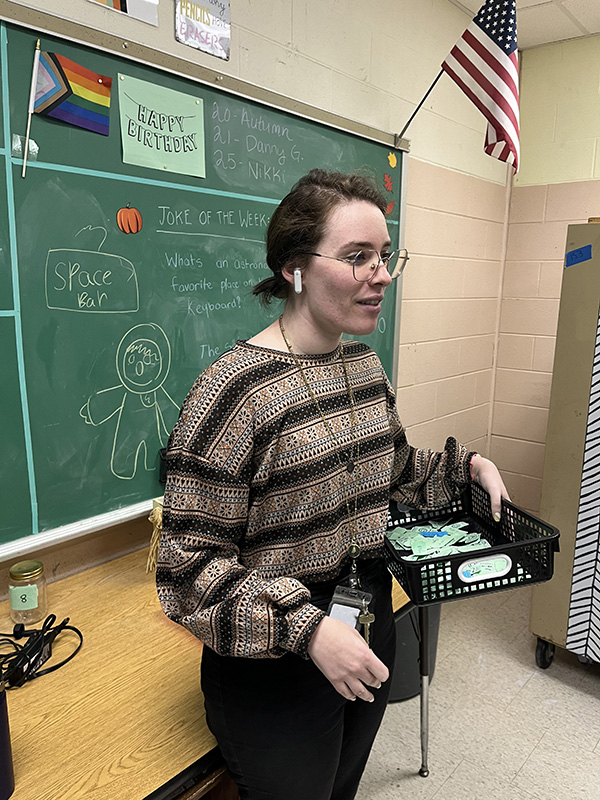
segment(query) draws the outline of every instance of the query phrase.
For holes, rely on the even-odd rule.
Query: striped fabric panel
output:
[[[39,55],[38,68],[36,79],[36,87],[33,108],[33,112],[41,114],[47,114],[72,94],[67,78],[60,63],[55,54],[41,51]]]
[[[568,650],[595,661],[600,661],[600,430],[600,318],[599,314],[591,382],[578,515],[566,646]]]
[[[105,135],[109,135],[109,122],[108,115],[97,114],[92,108],[86,107],[79,97],[74,100],[69,100],[65,101],[58,107],[52,111],[48,112],[47,116],[57,119],[63,122],[90,130]]]
[[[62,55],[55,54],[71,87],[72,95],[53,110],[49,111],[47,115],[73,125],[105,135],[109,134],[110,97],[112,82],[111,78],[93,72]]]

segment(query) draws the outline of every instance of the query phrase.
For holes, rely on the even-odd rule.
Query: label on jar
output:
[[[10,607],[15,610],[32,610],[38,608],[38,586],[35,584],[16,586],[9,585]]]

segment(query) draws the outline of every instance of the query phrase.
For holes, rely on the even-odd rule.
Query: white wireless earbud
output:
[[[297,295],[302,292],[302,274],[300,268],[295,268],[293,273],[294,277],[294,289]]]

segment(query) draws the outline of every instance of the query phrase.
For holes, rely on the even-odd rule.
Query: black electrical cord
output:
[[[22,686],[27,681],[54,671],[68,663],[79,651],[83,643],[83,634],[76,628],[68,624],[70,620],[66,618],[56,626],[56,615],[50,614],[44,621],[41,628],[27,631],[24,625],[20,624],[15,625],[12,634],[0,633],[0,648],[7,647],[11,648],[10,653],[0,654],[0,683],[4,683],[9,688],[16,688]],[[52,655],[52,646],[57,636],[65,631],[71,631],[75,633],[79,640],[74,650],[64,660],[43,669],[39,669]],[[27,636],[27,641],[21,645],[17,640]]]

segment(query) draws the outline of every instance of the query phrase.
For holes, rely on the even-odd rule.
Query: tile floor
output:
[[[421,762],[420,749],[419,696],[389,705],[356,800],[543,800],[600,800],[600,664],[582,665],[575,655],[557,647],[552,665],[545,671],[535,665],[536,638],[527,630],[531,587],[516,590],[451,602],[442,606],[435,672],[430,688],[428,757],[430,774],[426,779],[417,775]]]

